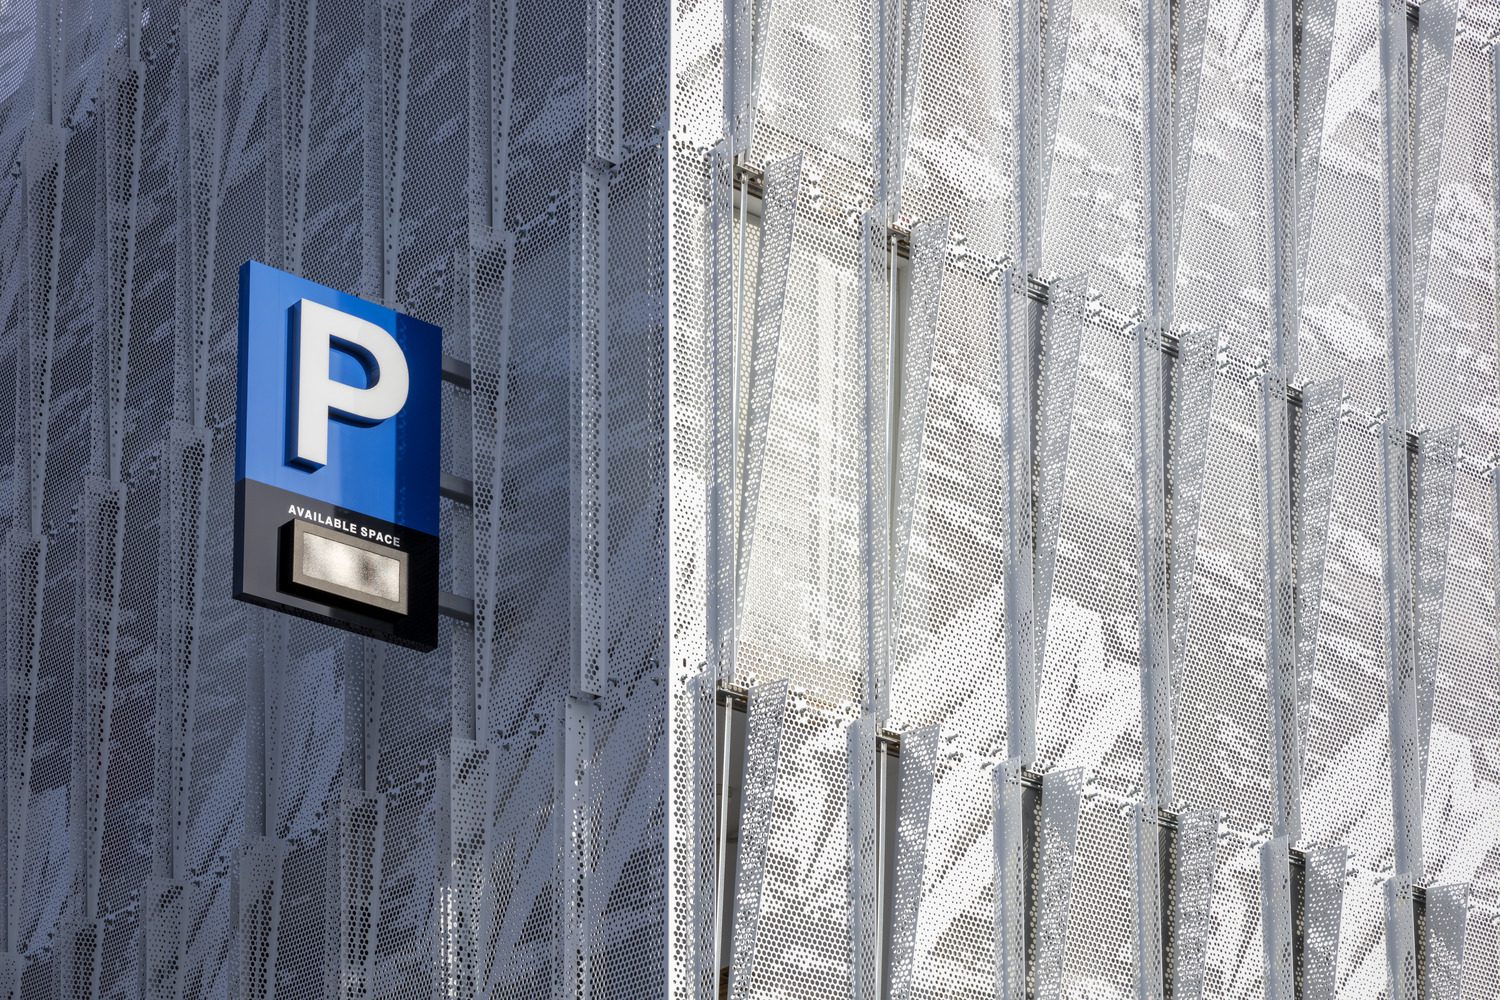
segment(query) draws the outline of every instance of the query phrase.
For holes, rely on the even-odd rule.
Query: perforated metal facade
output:
[[[1218,0],[38,0],[0,11],[0,392],[16,402],[0,429],[0,531],[5,539],[0,1000],[85,997],[490,998],[1224,1000],[1489,1000],[1500,982],[1500,402],[1496,5],[1484,0]],[[257,258],[444,328],[441,645],[422,655],[231,601],[236,269]]]

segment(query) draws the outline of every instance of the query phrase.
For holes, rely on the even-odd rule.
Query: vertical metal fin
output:
[[[1045,207],[1050,184],[1050,178],[1061,100],[1062,82],[1066,68],[1069,42],[1072,34],[1071,8],[1073,0],[1047,0],[1044,13],[1042,46],[1043,50],[1042,81],[1044,96],[1042,134],[1040,193],[1043,207],[1038,220],[1040,226],[1045,226]]]
[[[101,995],[101,977],[104,946],[107,929],[106,921],[101,918],[73,923],[60,930],[57,947],[58,993],[59,1000],[97,1000]]]
[[[1179,698],[1186,666],[1185,644],[1193,591],[1207,443],[1212,428],[1218,346],[1217,334],[1206,331],[1190,331],[1180,334],[1178,357],[1172,371],[1176,390],[1172,393],[1170,497],[1170,628],[1171,688],[1174,705]]]
[[[1061,527],[1078,367],[1077,363],[1086,301],[1086,278],[1076,277],[1050,283],[1043,325],[1035,434],[1036,450],[1036,482],[1035,491],[1036,553],[1033,560],[1034,575],[1033,593],[1036,641],[1035,655],[1037,664],[1045,664],[1047,631],[1059,533]]]
[[[574,271],[578,285],[575,303],[578,321],[575,343],[574,411],[578,420],[574,463],[575,605],[576,657],[573,670],[572,690],[596,696],[605,693],[609,675],[609,392],[610,388],[609,219],[609,177],[605,170],[584,166],[579,187],[579,212],[575,244],[579,256]]]
[[[1188,811],[1179,814],[1173,838],[1174,854],[1174,884],[1172,896],[1171,972],[1173,1000],[1203,1000],[1206,951],[1212,928],[1212,903],[1219,823],[1218,814],[1207,811]]]
[[[1014,157],[1011,167],[1017,229],[1014,246],[1015,269],[1022,283],[1033,272],[1040,257],[1041,218],[1044,192],[1040,189],[1043,120],[1042,47],[1039,0],[1018,0],[1013,4],[1012,81],[1014,103],[1011,122]]]
[[[787,681],[752,688],[748,702],[744,781],[741,804],[740,839],[736,876],[735,899],[728,1000],[748,1000],[764,889],[767,846],[772,829],[772,812],[780,763],[789,691]]]
[[[185,154],[179,166],[179,205],[181,237],[178,242],[177,327],[174,362],[178,369],[174,383],[174,416],[180,421],[201,426],[206,418],[209,344],[213,335],[217,232],[219,218],[224,45],[222,18],[218,3],[195,3],[182,11],[183,57],[183,104],[181,148]]]
[[[895,166],[891,199],[893,214],[899,212],[904,184],[904,177],[913,125],[920,100],[921,67],[925,38],[927,0],[907,0],[902,6],[904,22],[904,50],[901,69],[902,74],[900,103],[899,132],[894,141]]]
[[[112,743],[111,739],[116,682],[127,488],[121,479],[131,335],[145,71],[139,60],[139,19],[124,7],[123,45],[111,52],[100,90],[102,205],[97,205],[96,258],[100,259],[96,335],[92,355],[92,392],[94,412],[90,466],[94,473],[85,479],[81,509],[82,565],[79,581],[82,628],[77,638],[73,793],[72,828],[77,877],[71,948],[64,947],[61,969],[64,996],[88,983],[98,992],[105,932],[102,917],[103,848]],[[180,929],[168,946],[181,964]]]
[[[1493,260],[1500,260],[1500,138],[1492,144],[1491,177]],[[1491,63],[1490,79],[1492,100],[1490,122],[1492,135],[1500,136],[1500,43],[1491,44],[1489,52]],[[1500,281],[1496,281],[1493,292],[1497,326],[1500,326]],[[1330,3],[1334,0],[1323,0]]]
[[[1414,508],[1412,512],[1411,543],[1414,565],[1414,637],[1417,678],[1415,738],[1418,746],[1418,787],[1425,788],[1429,738],[1432,725],[1434,692],[1439,663],[1458,452],[1458,445],[1452,434],[1421,434],[1416,461]]]
[[[874,128],[874,204],[871,212],[880,222],[889,225],[899,209],[899,201],[893,196],[900,152],[899,132],[902,122],[900,103],[904,88],[902,65],[904,49],[902,7],[903,0],[872,0],[874,25],[873,94],[872,121]]]
[[[482,1000],[494,955],[487,949],[493,929],[492,894],[487,887],[492,869],[491,826],[495,802],[495,765],[493,748],[486,743],[456,738],[451,742],[450,755],[439,771],[447,780],[439,793],[446,806],[446,823],[438,829],[446,854],[439,872],[440,887],[445,890],[446,924],[441,940],[447,996],[464,1000]]]
[[[801,181],[801,155],[777,161],[766,168],[756,271],[756,289],[748,364],[743,366],[746,423],[737,480],[738,491],[734,604],[735,621],[742,613],[759,501],[761,477],[774,394],[783,313]],[[731,432],[740,435],[738,426]]]
[[[1381,199],[1387,347],[1387,377],[1386,407],[1391,425],[1404,430],[1408,422],[1408,408],[1414,403],[1413,380],[1413,227],[1411,193],[1411,141],[1409,117],[1409,65],[1405,0],[1379,0],[1380,11],[1378,16],[1380,60],[1380,134],[1382,154]]]
[[[1176,138],[1173,126],[1172,0],[1141,0],[1141,24],[1144,64],[1141,75],[1140,105],[1144,153],[1142,187],[1145,252],[1145,325],[1159,331],[1171,327],[1173,314],[1174,226],[1172,215],[1176,195],[1173,180]]]
[[[750,43],[751,49],[749,115],[744,128],[739,136],[736,148],[749,150],[754,148],[754,128],[760,105],[761,81],[765,60],[766,47],[770,32],[770,20],[772,0],[752,0],[754,7],[752,18]]]
[[[1173,176],[1173,272],[1175,281],[1175,253],[1180,244],[1180,235],[1188,188],[1194,134],[1199,100],[1209,0],[1176,0],[1176,9],[1173,21],[1173,84],[1172,107],[1174,131]]]
[[[863,385],[862,444],[864,458],[858,479],[863,493],[859,507],[861,564],[865,579],[864,635],[866,672],[862,703],[882,720],[889,716],[889,659],[886,640],[889,626],[889,572],[890,510],[888,492],[888,390],[890,336],[888,243],[886,225],[870,213],[864,215],[860,229],[861,267],[861,315],[863,335],[860,339],[861,380]],[[874,732],[869,735],[873,754]]]
[[[198,663],[204,592],[203,580],[207,526],[206,493],[212,456],[212,433],[206,429],[175,422],[170,427],[165,473],[164,538],[160,596],[166,628],[165,656],[161,665],[157,738],[162,753],[168,758],[161,777],[165,780],[161,824],[166,858],[158,873],[176,879],[185,879],[191,866],[188,841],[192,787]]]
[[[506,229],[505,217],[508,196],[509,150],[517,21],[516,0],[470,0],[469,71],[469,91],[470,243],[483,247]]]
[[[1062,1000],[1064,993],[1063,969],[1066,955],[1080,814],[1088,774],[1081,768],[1049,772],[1042,778],[1041,815],[1039,824],[1034,948],[1035,1000]]]
[[[1345,846],[1311,848],[1304,852],[1304,887],[1301,918],[1303,930],[1302,955],[1303,997],[1307,1000],[1335,1000],[1344,885],[1348,850]]]
[[[1449,101],[1449,89],[1459,16],[1460,0],[1423,0],[1419,28],[1413,39],[1418,51],[1412,54],[1415,71],[1410,115],[1413,151],[1414,188],[1413,197],[1413,297],[1419,338],[1433,233]]]
[[[753,115],[751,70],[752,66],[755,0],[723,0],[723,26],[724,38],[723,85],[726,134],[736,148],[745,149],[749,147],[749,137],[746,133],[751,124]],[[770,2],[763,2],[760,6],[768,7]]]
[[[144,947],[144,995],[151,1000],[164,1000],[184,997],[184,982],[187,960],[187,936],[189,885],[184,879],[152,878],[147,881],[143,893],[141,921]]]
[[[371,0],[366,9],[366,72],[365,173],[363,202],[364,251],[362,285],[367,295],[390,307],[397,306],[397,279],[404,182],[404,159],[412,42],[410,0]]]
[[[678,994],[698,1000],[717,1000],[719,989],[719,967],[716,902],[719,891],[716,787],[718,776],[716,764],[716,672],[704,668],[687,681],[691,723],[690,764],[679,769],[692,788],[691,798],[673,797],[673,834],[677,848],[693,859],[690,905],[691,925],[688,929],[693,957],[690,962],[673,962],[692,979]]]
[[[1463,957],[1470,886],[1466,882],[1427,886],[1425,897],[1424,945],[1425,949],[1422,965],[1424,973],[1424,1000],[1462,1000]]]
[[[1028,975],[1026,940],[1029,924],[1026,913],[1027,871],[1023,830],[1023,802],[1021,782],[1022,759],[1013,756],[993,771],[994,816],[993,825],[994,872],[994,919],[997,995],[1002,1000],[1026,1000]]]
[[[256,837],[275,838],[279,832],[281,823],[282,754],[286,742],[281,729],[286,714],[283,705],[286,686],[283,679],[284,666],[288,660],[289,623],[285,615],[261,608],[252,614],[246,653],[246,723],[245,828],[247,841]]]
[[[1296,76],[1296,147],[1298,184],[1297,197],[1297,281],[1300,288],[1305,282],[1308,249],[1319,179],[1324,116],[1337,0],[1302,0],[1296,7],[1299,42]]]
[[[7,657],[3,667],[7,672],[5,771],[4,793],[7,825],[4,834],[6,842],[4,912],[0,929],[4,934],[4,954],[15,956],[18,985],[22,958],[20,935],[25,902],[24,881],[27,857],[31,786],[35,744],[36,714],[42,658],[42,614],[46,583],[47,536],[28,537],[23,531],[12,532],[7,544]]]
[[[590,0],[588,81],[592,116],[590,153],[597,159],[611,165],[624,163],[624,108],[626,93],[625,62],[625,0]]]
[[[329,869],[329,897],[326,904],[325,977],[323,995],[331,1000],[372,1000],[377,995],[374,979],[376,963],[375,953],[381,904],[386,808],[385,796],[356,789],[344,789],[336,805],[327,850]]]
[[[1005,529],[1003,569],[1008,756],[1029,764],[1036,756],[1035,727],[1040,677],[1034,639],[1034,548],[1032,414],[1030,307],[1023,276],[1007,269],[994,293],[993,326],[999,339],[994,352],[1001,368],[996,377],[1003,399],[1002,462],[1005,495],[1004,512]]]
[[[100,148],[103,204],[99,206],[99,255],[104,263],[98,274],[97,331],[102,340],[94,352],[93,388],[97,422],[94,429],[94,471],[114,482],[120,479],[124,432],[124,399],[129,372],[131,325],[134,302],[137,212],[141,163],[141,127],[145,98],[145,68],[134,55],[134,44],[112,52],[100,91],[103,142]],[[135,39],[139,28],[126,33]]]
[[[898,420],[896,498],[896,523],[894,535],[893,570],[898,603],[905,580],[910,552],[911,528],[919,486],[933,354],[946,259],[949,228],[946,219],[914,225],[911,236],[911,284],[908,326],[901,369],[903,383]]]
[[[1297,717],[1299,734],[1308,732],[1312,687],[1327,545],[1327,527],[1337,458],[1343,390],[1340,380],[1331,380],[1302,388],[1302,405],[1297,410],[1294,534],[1297,582]]]
[[[1489,476],[1491,487],[1490,501],[1492,517],[1489,527],[1492,558],[1492,571],[1494,578],[1494,598],[1496,608],[1500,610],[1500,465],[1490,470]],[[1500,621],[1494,621],[1497,637],[1500,637]]]
[[[1260,847],[1260,872],[1262,951],[1266,1000],[1296,1000],[1295,979],[1296,968],[1291,904],[1292,894],[1287,837],[1280,834]]]
[[[498,663],[498,621],[502,571],[501,532],[498,525],[504,480],[509,384],[512,291],[515,266],[515,241],[508,231],[498,238],[470,248],[466,260],[465,303],[471,361],[471,434],[473,478],[474,613],[473,634],[473,739],[482,743],[490,739],[492,690]]]
[[[240,1000],[275,1000],[279,950],[279,936],[284,866],[288,850],[284,842],[270,837],[249,837],[241,847],[237,868],[237,904],[236,923],[240,947],[239,974]]]
[[[206,426],[209,355],[213,329],[223,110],[224,33],[220,6],[213,2],[188,6],[180,15],[183,50],[180,89],[182,104],[181,147],[185,154],[178,172],[179,229],[173,390],[175,419],[169,424],[164,467],[159,632],[166,637],[159,666],[156,734],[158,751],[157,879],[148,884],[143,924],[146,941],[146,981],[153,997],[183,997],[188,950],[189,876],[194,861],[189,857],[200,642],[204,609],[204,580],[208,525],[206,498],[212,464],[213,434]],[[143,97],[144,67],[137,67],[136,97]],[[265,797],[256,794],[253,806],[265,807]],[[263,690],[254,691],[251,699],[263,698]]]
[[[1414,904],[1411,878],[1404,872],[1396,872],[1385,881],[1383,887],[1385,906],[1385,944],[1388,978],[1388,995],[1391,1000],[1419,1000],[1419,972],[1415,945]]]
[[[562,906],[559,915],[563,996],[577,1000],[586,1000],[593,995],[593,959],[598,941],[593,902],[593,871],[597,856],[596,834],[599,812],[592,780],[594,749],[594,716],[597,710],[592,700],[569,695],[565,704],[562,751],[559,755],[559,797],[562,819],[558,827],[561,839],[559,854],[562,865]]]
[[[267,114],[270,154],[266,170],[267,251],[270,263],[292,273],[301,273],[305,223],[307,162],[310,139],[311,97],[317,24],[317,0],[272,0],[270,36],[266,55],[269,62],[267,93]]]
[[[1380,427],[1379,454],[1379,483],[1382,541],[1382,575],[1384,643],[1394,848],[1397,872],[1409,873],[1422,871],[1420,749],[1417,737],[1417,678],[1414,636],[1410,537],[1407,435],[1397,427],[1387,424]]]
[[[941,738],[940,728],[936,725],[905,733],[901,744],[899,810],[894,866],[894,883],[891,896],[890,1000],[909,1000],[912,991],[915,950],[927,859],[927,838],[935,775]]]
[[[850,863],[848,889],[850,1000],[877,1000],[881,983],[878,916],[880,906],[878,840],[878,802],[876,784],[876,755],[877,717],[868,709],[849,725],[847,732],[848,757],[847,830]]]
[[[1299,5],[1293,0],[1264,0],[1264,19],[1266,179],[1271,300],[1270,339],[1271,370],[1284,379],[1294,378],[1297,370],[1299,322],[1297,127],[1299,123],[1296,88],[1295,18]]]
[[[1297,840],[1301,831],[1301,741],[1297,635],[1297,586],[1292,525],[1292,499],[1289,478],[1289,411],[1286,385],[1274,371],[1266,371],[1260,377],[1259,455],[1262,490],[1261,526],[1265,549],[1263,587],[1266,621],[1266,657],[1268,710],[1271,726],[1270,761],[1272,772],[1272,828],[1275,835]]]
[[[42,534],[42,500],[48,453],[55,337],[58,318],[63,188],[65,184],[67,132],[60,126],[33,123],[28,126],[25,145],[25,170],[28,252],[28,316],[31,327],[22,342],[18,369],[25,373],[26,383],[18,395],[17,425],[27,429],[24,447],[17,447],[16,481],[25,486],[17,491],[20,506],[16,521],[27,524],[33,537]]]
[[[1163,1000],[1164,994],[1160,880],[1157,806],[1149,799],[1130,806],[1131,910],[1134,923],[1134,971],[1136,1000]]]
[[[1141,729],[1144,757],[1144,799],[1149,810],[1172,803],[1173,747],[1168,600],[1168,543],[1165,525],[1162,358],[1157,332],[1140,322],[1133,329],[1132,380],[1135,386],[1134,422],[1137,537],[1136,565],[1139,576],[1138,603],[1140,614],[1138,649],[1141,707]]]
[[[705,321],[707,329],[706,444],[705,567],[707,659],[722,682],[731,681],[735,615],[734,536],[733,440],[737,415],[733,413],[732,394],[735,311],[733,188],[734,165],[730,145],[723,142],[710,153],[708,231],[705,235],[708,311]]]
[[[80,606],[83,616],[78,641],[73,791],[77,808],[72,814],[80,892],[76,914],[88,921],[99,915],[102,853],[109,768],[112,748],[111,729],[116,684],[119,599],[124,540],[126,487],[92,475],[86,479],[81,511],[84,572],[80,573]]]

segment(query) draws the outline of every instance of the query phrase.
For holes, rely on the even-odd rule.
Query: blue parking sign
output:
[[[441,337],[439,328],[388,308],[253,261],[242,266],[240,280],[237,452],[236,597],[419,648],[431,648],[436,643]]]

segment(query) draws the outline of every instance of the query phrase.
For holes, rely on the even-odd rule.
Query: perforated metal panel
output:
[[[585,881],[590,978],[579,988],[609,996],[652,994],[662,975],[665,850],[665,199],[666,7],[647,3],[521,11],[512,3],[193,2],[177,5],[47,3],[4,14],[3,146],[25,166],[6,182],[5,331],[16,419],[5,422],[8,649],[6,667],[5,960],[7,996],[539,996],[560,982],[553,816],[572,630],[568,489],[579,260],[592,254],[607,311],[589,399],[614,436],[593,440],[592,467],[604,470],[596,564],[632,567],[594,631],[613,659],[596,687],[594,741],[572,743],[597,792]],[[235,272],[245,258],[264,259],[444,325],[446,352],[470,364],[469,384],[444,387],[443,472],[481,481],[476,506],[443,501],[441,586],[478,604],[477,623],[446,621],[436,653],[386,652],[231,602],[225,577],[232,540]],[[621,67],[603,102],[616,140],[600,173],[610,224],[629,235],[636,252],[611,254],[605,231],[575,238],[573,187],[586,162],[582,125],[597,113],[581,84],[599,61]]]
[[[0,10],[0,394],[0,524],[5,547],[0,997],[601,998],[738,996],[1208,998],[1324,998],[1489,997],[1500,971],[1497,446],[1495,8],[1482,0],[854,0],[584,0],[560,5],[495,0],[43,0]],[[253,257],[397,307],[444,327],[442,588],[454,597],[434,654],[384,649],[231,602],[236,268]],[[751,688],[748,725],[721,727],[716,705]]]

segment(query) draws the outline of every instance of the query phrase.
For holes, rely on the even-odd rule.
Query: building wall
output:
[[[1496,507],[1494,12],[1482,1],[1245,0],[586,3],[280,0],[163,5],[50,1],[0,14],[1,389],[17,402],[0,429],[0,525],[6,541],[2,996],[427,997],[746,997],[1293,997],[1489,997],[1500,972]],[[435,653],[402,652],[230,600],[235,271],[258,258],[441,324],[454,375],[444,386],[442,588],[453,597]]]
[[[6,584],[4,890],[0,995],[8,997],[161,996],[227,997],[654,996],[664,975],[665,588],[664,269],[666,7],[626,0],[616,26],[585,4],[259,1],[42,5],[0,14],[3,159],[3,391],[17,398],[2,431]],[[416,654],[232,601],[236,269],[253,257],[437,323],[462,375],[443,386],[441,546],[441,589],[456,598],[435,652]]]
[[[731,997],[1293,996],[1487,996],[1496,978],[1496,690],[1493,12],[1488,5],[1269,1],[803,3],[678,4],[673,49],[673,637],[703,656],[675,655],[674,734],[707,768],[714,730],[693,713],[697,692],[717,679],[745,691],[748,711],[724,960]],[[700,880],[714,824],[703,796],[674,838],[674,885]],[[677,953],[713,947],[708,914],[677,897]],[[674,801],[707,787],[686,763],[672,774]],[[899,764],[877,749],[877,730],[899,733]]]

